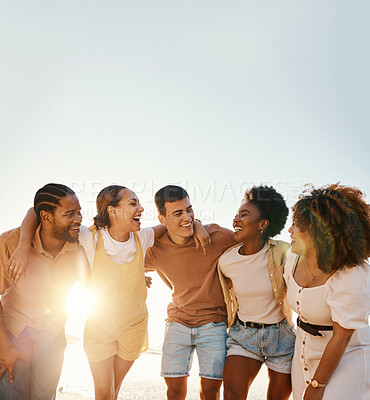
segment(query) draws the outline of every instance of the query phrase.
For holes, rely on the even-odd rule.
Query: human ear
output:
[[[113,217],[117,214],[116,213],[115,207],[114,207],[110,205],[107,208],[107,212],[109,216]]]
[[[40,210],[40,216],[41,222],[46,223],[50,223],[52,221],[52,217],[51,213],[47,212],[49,211],[42,210],[41,212]]]
[[[267,227],[268,229],[269,224],[269,220],[265,219],[263,219],[260,221],[259,228],[261,230],[266,231]]]
[[[159,221],[162,225],[167,226],[167,224],[166,217],[160,214],[159,213],[158,218]]]

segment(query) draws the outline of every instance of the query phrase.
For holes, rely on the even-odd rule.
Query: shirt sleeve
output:
[[[139,238],[141,242],[144,256],[144,258],[146,253],[148,249],[148,248],[152,247],[154,243],[154,229],[150,227],[149,228],[145,228],[140,230],[138,233]]]
[[[290,248],[287,252],[286,257],[284,268],[284,274],[283,272],[284,279],[287,285],[292,273],[292,271],[295,264],[296,263],[297,255],[291,251],[291,249]]]
[[[145,270],[146,272],[150,271],[154,271],[156,270],[154,261],[152,248],[149,248],[146,254],[144,259],[145,261]]]
[[[331,310],[333,320],[346,329],[360,329],[368,326],[370,303],[370,266],[365,262],[364,264],[351,268],[346,268],[335,273],[326,284],[326,294],[327,302]]]

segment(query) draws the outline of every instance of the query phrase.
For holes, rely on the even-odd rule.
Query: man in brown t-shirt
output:
[[[78,244],[79,227],[82,219],[79,202],[74,192],[68,187],[58,184],[49,184],[38,190],[35,196],[34,207],[40,224],[33,237],[31,250],[27,264],[27,272],[18,279],[13,279],[17,276],[12,265],[8,268],[8,261],[17,247],[20,237],[20,228],[12,230],[0,235],[0,399],[25,400],[47,400],[54,399],[57,385],[61,371],[66,343],[64,331],[65,319],[65,301],[67,293],[77,280],[88,276],[90,272],[84,251]]]
[[[172,290],[172,301],[169,305],[162,355],[161,373],[167,385],[167,398],[173,400],[185,399],[187,391],[187,379],[191,366],[194,349],[197,350],[201,380],[200,391],[201,399],[218,399],[222,381],[223,367],[226,355],[226,308],[216,268],[218,258],[224,251],[235,243],[234,232],[214,224],[205,226],[212,240],[206,255],[196,249],[193,237],[193,226],[194,214],[187,192],[181,187],[170,185],[159,190],[154,197],[159,214],[159,220],[167,229],[167,233],[158,239],[146,253],[145,266],[147,271],[155,270]]]

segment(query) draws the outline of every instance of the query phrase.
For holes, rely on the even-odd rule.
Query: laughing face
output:
[[[134,192],[126,188],[121,190],[121,199],[116,207],[111,206],[107,207],[111,218],[113,218],[115,224],[120,227],[121,230],[125,232],[130,232],[139,231],[141,223],[140,222],[141,215],[144,210],[140,203],[138,198]]]
[[[307,253],[314,249],[314,244],[308,232],[309,231],[303,231],[293,222],[292,226],[288,230],[291,235],[291,249],[294,253],[302,255],[307,255]],[[294,217],[293,220],[294,222]]]
[[[235,232],[235,239],[239,242],[247,242],[261,236],[261,229],[266,229],[268,225],[268,220],[264,219],[261,219],[261,215],[257,205],[251,202],[244,202],[240,207],[233,221],[233,225]]]
[[[189,238],[193,235],[194,231],[193,227],[194,215],[193,209],[189,199],[190,198],[186,197],[182,199],[172,202],[165,202],[165,215],[159,215],[159,219],[162,224],[167,227],[168,234],[172,241],[178,244],[183,244],[187,242]]]
[[[66,241],[73,243],[78,242],[78,238],[80,230],[81,220],[82,222],[81,208],[77,196],[73,195],[69,195],[60,199],[59,205],[53,212],[51,221],[52,225],[52,233],[55,238],[59,240]]]

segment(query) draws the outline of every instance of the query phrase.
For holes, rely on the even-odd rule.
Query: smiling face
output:
[[[301,255],[306,255],[312,250],[314,250],[314,243],[309,235],[308,231],[303,231],[293,222],[292,226],[288,230],[291,235],[291,250],[295,253]]]
[[[268,220],[264,219],[261,219],[261,215],[257,205],[252,202],[244,202],[240,207],[233,221],[233,225],[235,232],[235,238],[238,242],[242,242],[246,243],[252,240],[257,239],[261,237],[261,230],[265,230],[268,225]]]
[[[67,195],[69,196],[62,197],[59,202],[59,206],[56,207],[53,213],[49,213],[51,226],[51,231],[53,236],[57,239],[62,241],[66,241],[74,243],[78,242],[78,238],[80,230],[81,220],[82,222],[81,208],[77,196],[73,195]],[[46,211],[42,211],[42,213],[47,213]]]
[[[126,188],[125,189],[121,189],[120,193],[121,199],[115,207],[110,205],[107,209],[112,227],[119,227],[122,232],[130,232],[139,231],[141,226],[140,219],[141,215],[144,210],[140,203],[138,198],[134,192]]]
[[[188,239],[192,236],[194,232],[193,225],[194,218],[194,214],[190,200],[188,197],[183,198],[183,199],[172,202],[165,202],[165,215],[159,215],[159,219],[162,224],[167,227],[169,237],[170,237],[173,242],[178,244],[182,244],[186,243]]]

